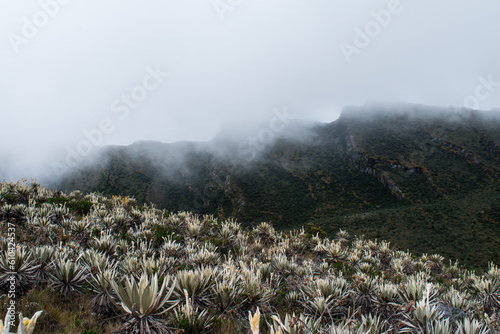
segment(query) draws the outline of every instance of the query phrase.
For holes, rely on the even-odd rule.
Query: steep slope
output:
[[[492,182],[497,182],[500,163],[499,130],[499,120],[484,118],[478,112],[463,111],[459,113],[444,109],[431,110],[420,106],[403,106],[394,111],[382,106],[375,113],[369,114],[363,108],[350,110],[345,117],[349,134],[347,140],[350,161],[361,171],[375,175],[392,190],[396,196],[418,202],[459,193],[469,192],[487,186]]]
[[[357,171],[347,160],[345,141],[345,128],[342,121],[312,128],[309,138],[302,140],[279,138],[271,145],[267,146],[256,158],[241,156],[233,143],[183,143],[167,144],[142,142],[126,147],[109,147],[103,151],[98,163],[88,166],[66,178],[60,186],[64,189],[80,189],[86,191],[94,190],[113,195],[124,194],[134,196],[140,201],[150,201],[174,211],[183,210],[193,210],[200,213],[214,213],[220,217],[235,216],[245,221],[271,220],[279,226],[302,223],[316,214],[320,216],[334,212],[350,212],[382,205],[396,205],[400,202],[375,178]]]
[[[500,121],[492,116],[473,111],[436,108],[414,105],[373,105],[368,107],[347,107],[337,121],[303,128],[300,137],[280,137],[260,150],[257,157],[246,156],[238,149],[242,141],[226,139],[203,143],[181,143],[167,144],[143,142],[126,147],[108,147],[102,153],[98,163],[94,163],[65,178],[58,186],[65,190],[78,189],[114,195],[122,194],[136,197],[140,202],[149,201],[173,211],[188,210],[200,213],[212,213],[221,218],[235,216],[245,223],[271,221],[279,228],[295,227],[312,221],[331,234],[342,227],[373,237],[384,238],[417,252],[439,252],[444,255],[477,264],[472,255],[475,250],[484,250],[478,262],[499,259],[500,242],[499,218],[497,212],[500,187]]]

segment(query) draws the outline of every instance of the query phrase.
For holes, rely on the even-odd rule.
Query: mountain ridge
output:
[[[500,245],[499,219],[494,210],[500,189],[500,121],[476,111],[405,104],[372,106],[346,107],[337,121],[313,126],[306,130],[307,136],[295,139],[289,130],[285,136],[278,134],[266,145],[256,146],[257,154],[253,156],[240,154],[241,141],[166,144],[143,142],[124,147],[107,148],[98,163],[85,167],[62,180],[57,186],[63,190],[99,191],[109,195],[127,195],[136,197],[140,202],[148,201],[173,211],[192,211],[202,214],[213,214],[222,219],[233,215],[245,224],[269,221],[279,228],[291,228],[312,222],[331,234],[340,228],[349,228],[371,237],[382,237],[395,242],[403,240],[401,247],[424,252],[439,252],[449,257],[469,261],[462,248],[458,252],[453,242],[467,237],[455,237],[451,225],[467,233],[482,232],[490,245]],[[440,237],[432,236],[432,242],[417,241],[430,232],[441,233],[428,226],[441,226],[444,232]],[[414,237],[397,238],[407,232],[409,227],[414,230]],[[496,253],[485,256],[482,262],[497,259],[500,255]],[[446,207],[469,207],[459,209],[456,218]],[[388,226],[393,226],[394,230],[380,234]],[[390,223],[393,219],[406,221]],[[371,222],[364,224],[368,216]]]

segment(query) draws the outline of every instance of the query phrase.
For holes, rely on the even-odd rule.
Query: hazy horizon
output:
[[[65,157],[73,150],[83,158],[105,145],[128,145],[141,140],[168,142],[211,140],[226,124],[272,124],[278,129],[280,119],[301,119],[306,121],[329,122],[336,120],[345,105],[364,105],[366,101],[404,102],[444,107],[452,106],[486,110],[500,107],[500,69],[497,63],[500,50],[493,37],[500,25],[496,17],[500,4],[492,0],[475,3],[468,3],[398,0],[356,2],[340,1],[332,3],[299,0],[257,1],[212,0],[201,3],[190,0],[180,2],[155,0],[147,2],[42,0],[25,2],[3,2],[0,7],[0,88],[3,94],[0,100],[3,139],[0,145],[0,178],[39,177],[56,172],[53,166],[66,165]]]

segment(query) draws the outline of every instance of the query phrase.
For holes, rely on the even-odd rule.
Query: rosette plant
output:
[[[171,310],[177,303],[166,307],[175,288],[176,282],[171,280],[170,276],[165,276],[162,284],[159,284],[157,275],[149,276],[144,272],[138,282],[134,276],[130,276],[118,284],[113,278],[110,282],[111,287],[118,300],[116,302],[110,293],[109,296],[117,306],[127,313],[129,319],[123,326],[114,333],[127,334],[131,333],[150,334],[157,334],[172,333],[171,329],[167,327],[164,323],[156,318],[158,316]]]

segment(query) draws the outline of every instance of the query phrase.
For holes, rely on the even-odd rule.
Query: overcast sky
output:
[[[420,103],[439,106],[466,105],[486,110],[500,106],[500,25],[498,0],[463,1],[451,0],[386,0],[382,1],[324,0],[106,0],[35,0],[16,1],[0,0],[0,121],[2,125],[0,147],[0,178],[41,176],[39,166],[61,161],[70,150],[96,150],[99,145],[114,144],[127,145],[139,140],[156,140],[166,142],[185,140],[205,141],[211,139],[226,122],[247,123],[271,119],[275,108],[285,108],[297,118],[326,122],[335,121],[344,105],[360,105],[372,100]],[[90,148],[84,131],[94,142]]]

